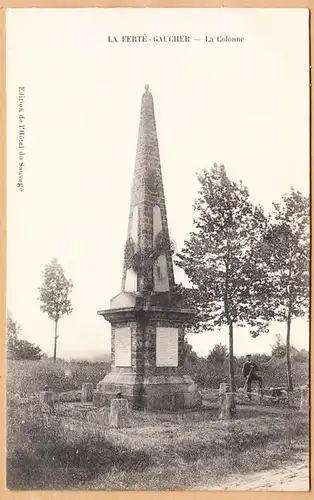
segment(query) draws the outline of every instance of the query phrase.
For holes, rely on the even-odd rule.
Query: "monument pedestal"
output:
[[[111,399],[114,399],[119,392],[128,400],[131,408],[136,409],[176,411],[182,409],[199,408],[202,404],[202,399],[197,387],[190,376],[185,375],[171,376],[153,376],[147,377],[124,373],[126,374],[110,372],[103,380],[98,383],[97,390],[103,393],[102,404],[109,404]]]
[[[103,394],[103,403],[108,402],[120,392],[123,398],[128,398],[131,408],[155,410],[174,410],[198,407],[202,404],[201,396],[196,385],[190,376],[183,374],[184,354],[184,332],[183,323],[195,314],[194,310],[186,309],[179,307],[178,296],[171,297],[167,294],[168,299],[149,295],[145,298],[139,294],[123,293],[112,299],[111,303],[112,309],[98,312],[112,324],[112,363],[111,370],[97,386],[97,390]],[[168,302],[168,306],[158,307],[150,304],[156,300],[165,304]],[[132,306],[116,308],[116,304]]]

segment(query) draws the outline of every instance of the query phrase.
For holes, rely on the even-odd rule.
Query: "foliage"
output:
[[[47,313],[49,318],[55,322],[56,322],[65,314],[71,314],[73,310],[69,296],[73,287],[72,280],[66,278],[63,269],[55,257],[51,262],[52,263],[46,265],[43,274],[43,284],[38,288],[40,293],[39,298],[41,303],[40,308],[42,312]]]
[[[210,361],[220,364],[224,363],[227,360],[228,356],[228,351],[227,346],[226,346],[221,343],[217,343],[209,353],[207,360]]]
[[[305,349],[301,349],[300,351],[296,350],[296,352],[292,352],[292,354],[294,361],[298,362],[302,362],[309,363],[309,352]],[[291,349],[292,351],[292,348]]]
[[[198,308],[198,314],[192,326],[193,331],[211,330],[225,324],[229,324],[230,382],[233,387],[233,323],[239,325],[250,324],[252,336],[257,336],[259,332],[267,330],[267,324],[270,318],[265,298],[267,294],[267,275],[264,262],[260,255],[258,245],[262,238],[267,222],[260,206],[255,207],[250,201],[248,190],[241,182],[237,183],[229,179],[224,166],[215,164],[210,172],[206,170],[198,177],[201,186],[194,206],[197,216],[194,222],[194,230],[185,242],[181,253],[177,255],[176,264],[184,270],[193,286],[193,291],[188,292],[190,303]]]
[[[271,274],[270,291],[272,297],[276,320],[286,322],[290,311],[291,318],[309,315],[309,277],[310,265],[309,198],[304,196],[299,192],[292,189],[290,193],[283,196],[281,203],[274,203],[274,212],[264,239],[263,248]]]
[[[42,350],[37,346],[25,340],[18,338],[21,331],[21,325],[13,318],[12,314],[8,310],[7,317],[7,354],[8,358],[12,359],[21,360],[40,360],[43,355]]]
[[[264,259],[270,276],[268,291],[268,301],[276,320],[285,322],[287,326],[286,347],[288,389],[293,390],[290,360],[290,345],[291,323],[294,318],[309,315],[310,254],[309,215],[309,197],[305,197],[299,192],[291,189],[290,193],[282,197],[281,203],[273,203],[274,209],[262,246]]]
[[[7,331],[7,346],[13,346],[15,341],[18,339],[19,334],[21,330],[21,325],[15,320],[14,319],[10,311],[8,311],[7,314],[7,321],[6,325]]]
[[[22,339],[18,339],[14,347],[14,351],[12,353],[12,350],[10,356],[12,359],[19,360],[40,360],[42,356],[42,351],[39,347],[34,344]]]
[[[259,317],[267,317],[267,311],[263,309],[261,301],[265,293],[264,263],[258,259],[258,255],[254,252],[256,242],[259,242],[266,227],[266,219],[260,207],[254,207],[249,200],[249,193],[242,183],[237,184],[229,180],[224,166],[216,166],[209,172],[205,170],[199,177],[201,187],[193,207],[198,215],[194,221],[195,231],[190,233],[190,238],[185,243],[181,254],[177,255],[177,265],[183,269],[192,283],[198,289],[190,294],[191,299],[199,308],[201,312],[195,330],[203,330],[215,328],[231,321],[242,325],[248,322],[253,328],[259,325]]]
[[[200,357],[195,354],[196,358],[193,363],[186,363],[185,370],[202,389],[218,390],[221,382],[226,382],[228,379],[228,356],[223,363],[219,361],[215,361],[209,356],[206,358]],[[263,378],[265,389],[274,386],[286,386],[285,360],[276,358],[266,354],[252,353],[252,357],[257,365]],[[309,379],[309,371],[308,352],[304,350],[299,351],[294,348],[291,362],[293,374],[296,386],[305,385]],[[243,387],[245,381],[242,372],[243,363],[247,360],[244,355],[239,357],[234,357],[234,367],[235,387],[239,388]]]
[[[42,312],[47,313],[49,318],[54,321],[55,325],[54,346],[54,360],[56,360],[57,342],[58,337],[57,332],[57,328],[58,322],[62,316],[71,314],[73,310],[69,296],[72,290],[73,286],[72,280],[65,277],[64,270],[58,262],[56,258],[53,258],[50,264],[47,264],[43,272],[43,284],[38,288],[39,292],[39,299],[41,303],[40,308]]]
[[[188,342],[187,338],[185,338],[184,341],[183,350],[184,348],[184,364],[185,368],[189,368],[190,366],[194,365],[198,362],[198,358],[197,354],[193,351],[192,347]]]
[[[280,334],[277,334],[275,337],[275,342],[272,344],[271,349],[272,347],[271,354],[272,356],[276,356],[278,358],[284,358],[286,355],[286,346]]]

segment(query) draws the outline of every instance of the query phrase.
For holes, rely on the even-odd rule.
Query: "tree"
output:
[[[285,343],[282,338],[280,334],[276,334],[275,336],[275,340],[273,344],[271,346],[272,349],[271,352],[272,357],[280,358],[284,358],[286,355],[286,347]]]
[[[196,353],[194,352],[192,347],[188,342],[186,338],[185,337],[183,346],[184,354],[184,364],[185,368],[189,368],[197,363],[198,359],[198,357]]]
[[[304,196],[298,191],[291,189],[290,193],[283,196],[281,202],[273,204],[274,209],[265,238],[264,255],[268,265],[271,278],[269,292],[275,319],[286,323],[286,351],[287,381],[289,390],[293,390],[291,369],[290,350],[291,325],[293,318],[309,315],[310,254],[309,229],[309,198]]]
[[[228,356],[228,350],[227,346],[226,346],[221,343],[217,343],[209,353],[207,360],[216,363],[222,364],[227,360]]]
[[[295,361],[303,363],[306,362],[308,363],[309,361],[309,353],[307,350],[303,348],[294,354],[293,357]]]
[[[212,330],[225,324],[229,326],[229,383],[234,388],[233,324],[240,326],[251,325],[251,335],[257,336],[262,330],[266,330],[269,317],[265,299],[267,287],[267,275],[265,271],[265,264],[257,248],[268,223],[260,206],[255,207],[250,201],[248,191],[241,181],[237,184],[229,179],[224,166],[215,164],[211,171],[204,170],[198,177],[201,186],[193,207],[197,214],[194,224],[194,230],[185,242],[181,253],[177,255],[176,264],[183,269],[194,287],[194,292],[189,294],[191,301],[198,309],[197,321],[193,326],[194,331]]]
[[[23,339],[19,339],[19,335],[21,331],[21,325],[13,318],[11,313],[8,310],[7,317],[7,352],[8,358],[22,360],[20,359],[40,360],[43,355],[42,350],[37,346]]]
[[[63,269],[55,257],[50,263],[46,265],[43,273],[43,284],[38,288],[40,293],[38,298],[41,303],[40,308],[42,312],[47,313],[49,318],[55,323],[54,340],[54,353],[53,358],[56,362],[57,342],[58,337],[57,333],[58,323],[61,317],[66,314],[67,315],[71,314],[73,310],[69,296],[72,290],[73,286],[72,280],[66,278]]]
[[[7,353],[9,357],[14,357],[15,348],[18,341],[18,336],[21,330],[21,326],[12,316],[11,312],[9,310],[7,313],[6,331],[7,339]]]

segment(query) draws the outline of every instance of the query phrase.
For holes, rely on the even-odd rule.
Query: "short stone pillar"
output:
[[[93,401],[93,406],[98,407],[100,407],[105,406],[109,404],[109,401],[108,396],[101,391],[96,390],[94,391],[93,392],[93,398],[92,403]]]
[[[82,384],[81,399],[81,401],[82,403],[91,402],[93,401],[93,384],[88,382]]]
[[[109,427],[119,428],[127,426],[127,419],[129,411],[128,406],[128,400],[120,398],[118,399],[112,399],[111,402],[110,412],[109,419]]]
[[[229,420],[233,418],[235,414],[235,405],[234,394],[231,390],[229,385],[226,383],[222,383],[221,382],[219,391],[220,401],[220,405],[221,409],[220,418],[222,420]]]
[[[44,390],[39,393],[39,400],[41,404],[42,416],[43,422],[45,426],[48,426],[50,422],[51,417],[53,413],[54,407],[54,394],[51,390],[47,389]]]
[[[39,397],[40,403],[45,406],[47,406],[51,408],[53,408],[54,404],[54,393],[50,390],[45,390],[40,392]]]
[[[310,399],[309,390],[309,386],[307,385],[302,387],[301,388],[301,393],[300,408],[300,412],[308,412],[309,410],[309,397]]]

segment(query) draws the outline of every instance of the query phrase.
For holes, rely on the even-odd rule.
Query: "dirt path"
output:
[[[195,487],[193,490],[215,490],[250,491],[254,490],[265,491],[309,491],[309,464],[308,457],[306,456],[294,464],[287,465],[283,468],[277,469],[239,476],[235,476],[231,479],[229,479],[220,485]]]

